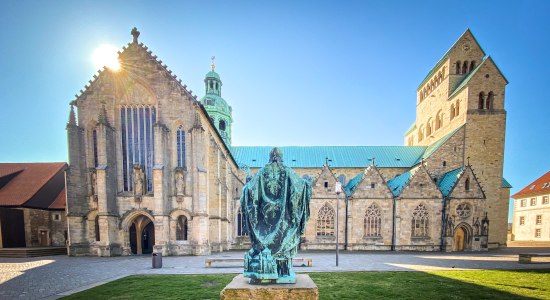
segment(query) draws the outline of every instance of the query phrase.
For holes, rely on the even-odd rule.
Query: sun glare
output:
[[[104,44],[95,49],[92,58],[96,69],[100,69],[105,66],[111,70],[116,71],[120,69],[120,64],[118,60],[118,52],[117,54],[118,49],[112,45]]]

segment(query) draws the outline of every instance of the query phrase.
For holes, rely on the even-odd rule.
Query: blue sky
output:
[[[135,25],[141,32],[140,39],[200,97],[204,94],[203,77],[209,69],[211,55],[216,55],[216,68],[224,83],[223,96],[233,108],[233,145],[403,145],[403,135],[415,118],[415,90],[430,69],[466,29],[470,28],[484,49],[494,60],[510,82],[506,90],[505,107],[508,113],[506,139],[504,175],[513,184],[512,194],[549,170],[549,130],[547,96],[550,38],[550,2],[546,1],[477,1],[269,1],[172,1],[7,1],[0,12],[0,135],[3,141],[0,150],[0,162],[67,161],[66,126],[70,103],[96,71],[91,56],[100,44],[111,44],[119,48],[131,41],[130,30]]]

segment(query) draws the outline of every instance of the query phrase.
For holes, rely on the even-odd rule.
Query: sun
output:
[[[104,44],[97,47],[92,56],[93,61],[96,69],[101,69],[102,67],[106,67],[114,71],[118,71],[120,68],[120,64],[118,58],[118,52],[117,54],[118,49],[114,46],[108,44]]]

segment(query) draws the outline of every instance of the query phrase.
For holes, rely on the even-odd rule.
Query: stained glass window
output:
[[[364,231],[366,237],[381,237],[381,209],[375,204],[371,204],[367,209],[364,221]]]
[[[425,237],[429,236],[428,231],[428,225],[429,217],[427,209],[422,203],[415,208],[413,212],[412,221],[412,237]]]
[[[316,225],[316,236],[334,236],[335,232],[334,227],[335,229],[335,213],[333,208],[326,203],[320,208],[318,215]]]
[[[153,126],[156,122],[156,108],[149,106],[127,106],[121,108],[121,135],[122,143],[123,165],[122,167],[123,171],[124,191],[133,191],[132,175],[133,165],[138,164],[142,165],[144,169],[147,189],[148,193],[153,191],[152,179],[152,170],[154,154],[154,135]]]
[[[185,132],[182,126],[179,126],[176,132],[177,148],[177,163],[178,167],[186,168],[185,151]]]

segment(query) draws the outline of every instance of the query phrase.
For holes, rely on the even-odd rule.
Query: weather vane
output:
[[[212,62],[211,66],[212,70],[213,72],[215,68],[214,59],[215,61],[215,56],[212,56],[211,58]]]

